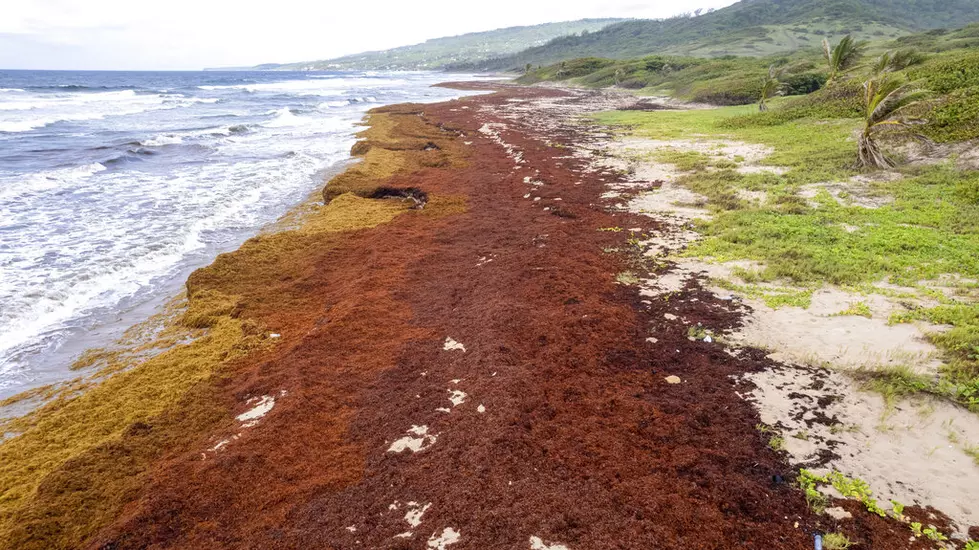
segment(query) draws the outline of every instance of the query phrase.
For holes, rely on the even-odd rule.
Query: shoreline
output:
[[[172,314],[178,330],[160,336],[175,346],[134,368],[103,358],[112,377],[74,398],[56,400],[18,426],[25,433],[0,445],[0,479],[11,483],[0,497],[0,540],[5,548],[263,547],[500,548],[722,547],[734,540],[753,548],[809,548],[812,534],[845,526],[871,540],[871,547],[918,548],[903,523],[874,516],[851,501],[836,499],[851,517],[832,519],[813,512],[792,482],[790,461],[756,432],[760,413],[739,394],[751,386],[735,378],[779,368],[763,351],[747,348],[735,357],[721,346],[688,337],[694,323],[729,332],[742,327],[743,310],[690,279],[673,291],[673,299],[652,299],[622,277],[657,278],[663,266],[635,259],[632,241],[668,232],[663,219],[616,209],[602,195],[613,185],[629,186],[627,173],[593,162],[609,132],[578,117],[637,102],[601,92],[462,83],[463,88],[497,91],[431,105],[403,104],[374,109],[354,151],[361,159],[326,183],[324,206],[310,207],[297,226],[256,236],[188,277],[189,308]],[[905,515],[948,529],[948,521],[909,505]]]

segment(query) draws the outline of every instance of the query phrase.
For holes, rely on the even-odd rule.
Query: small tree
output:
[[[827,81],[827,86],[833,83],[836,78],[851,69],[854,68],[863,56],[867,46],[866,42],[857,41],[850,35],[846,35],[835,48],[832,48],[828,40],[824,38],[823,43],[824,56],[829,66],[829,77]]]
[[[759,110],[763,112],[768,110],[767,101],[781,92],[782,85],[780,81],[782,70],[776,68],[774,64],[769,67],[768,74],[762,86],[761,95],[759,106]]]
[[[858,139],[858,150],[859,162],[862,167],[881,169],[894,167],[895,163],[882,152],[877,138],[888,131],[906,129],[909,124],[901,118],[902,111],[915,104],[929,94],[925,91],[915,88],[914,84],[883,70],[864,83],[865,115],[865,126]]]
[[[532,68],[532,64],[531,63],[527,63],[525,67],[525,73],[530,73]]]

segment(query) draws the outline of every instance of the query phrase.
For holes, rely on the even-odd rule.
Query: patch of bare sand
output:
[[[700,153],[709,157],[714,161],[724,160],[735,165],[735,170],[742,173],[767,173],[781,174],[785,172],[785,168],[763,164],[764,160],[773,152],[773,147],[730,140],[701,138],[691,139],[659,140],[654,139],[630,137],[612,142],[608,146],[613,155],[631,162],[639,179],[649,179],[643,173],[652,175],[656,179],[666,179],[679,173],[672,165],[648,161],[649,154],[661,150],[669,150]]]
[[[906,505],[932,506],[949,516],[962,534],[979,521],[979,466],[963,449],[979,443],[979,416],[946,402],[924,397],[901,401],[890,407],[880,395],[856,390],[851,379],[841,374],[815,368],[786,365],[781,368],[745,375],[756,388],[745,397],[757,406],[762,422],[778,429],[784,437],[786,450],[800,466],[814,468],[818,473],[833,469],[866,481],[883,508],[889,509],[891,499]]]
[[[769,357],[782,362],[829,364],[836,368],[909,366],[920,372],[935,373],[940,365],[937,348],[925,339],[926,332],[938,328],[924,323],[889,325],[890,313],[904,309],[884,296],[852,294],[829,286],[813,292],[811,306],[806,309],[788,306],[774,309],[766,305],[763,300],[744,299],[752,310],[740,332],[732,336],[732,342],[773,351]],[[844,313],[856,304],[866,305],[873,314],[870,318]]]
[[[846,206],[856,206],[869,209],[876,209],[893,203],[894,198],[875,189],[875,184],[879,182],[893,181],[904,176],[891,172],[880,172],[875,174],[856,176],[845,182],[825,182],[803,185],[798,194],[803,198],[808,199],[810,206],[818,208],[820,203],[815,200],[822,191],[826,191],[838,204]]]

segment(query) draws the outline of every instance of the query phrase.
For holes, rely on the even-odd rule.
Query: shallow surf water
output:
[[[321,187],[324,175],[348,159],[358,123],[368,109],[389,103],[441,101],[462,95],[459,91],[430,87],[447,76],[433,73],[157,73],[0,71],[0,398],[65,378],[72,358],[91,346],[107,344],[129,325],[149,315],[180,290],[186,276],[222,252],[231,250]]]

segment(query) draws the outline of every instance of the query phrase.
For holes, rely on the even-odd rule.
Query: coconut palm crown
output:
[[[863,56],[867,46],[867,42],[855,40],[851,35],[846,35],[834,49],[826,38],[823,41],[823,46],[824,54],[830,70],[827,85],[831,84],[834,80],[851,69],[855,67]]]
[[[767,111],[768,107],[767,103],[768,99],[780,94],[782,86],[780,80],[782,69],[777,69],[775,65],[771,65],[767,76],[762,86],[761,95],[759,106],[760,111]]]
[[[901,117],[903,111],[926,97],[929,93],[902,78],[883,70],[864,83],[865,119],[865,126],[858,139],[858,152],[860,165],[868,168],[883,169],[895,166],[894,162],[884,154],[878,141],[880,135],[889,131],[906,129],[909,123]]]

